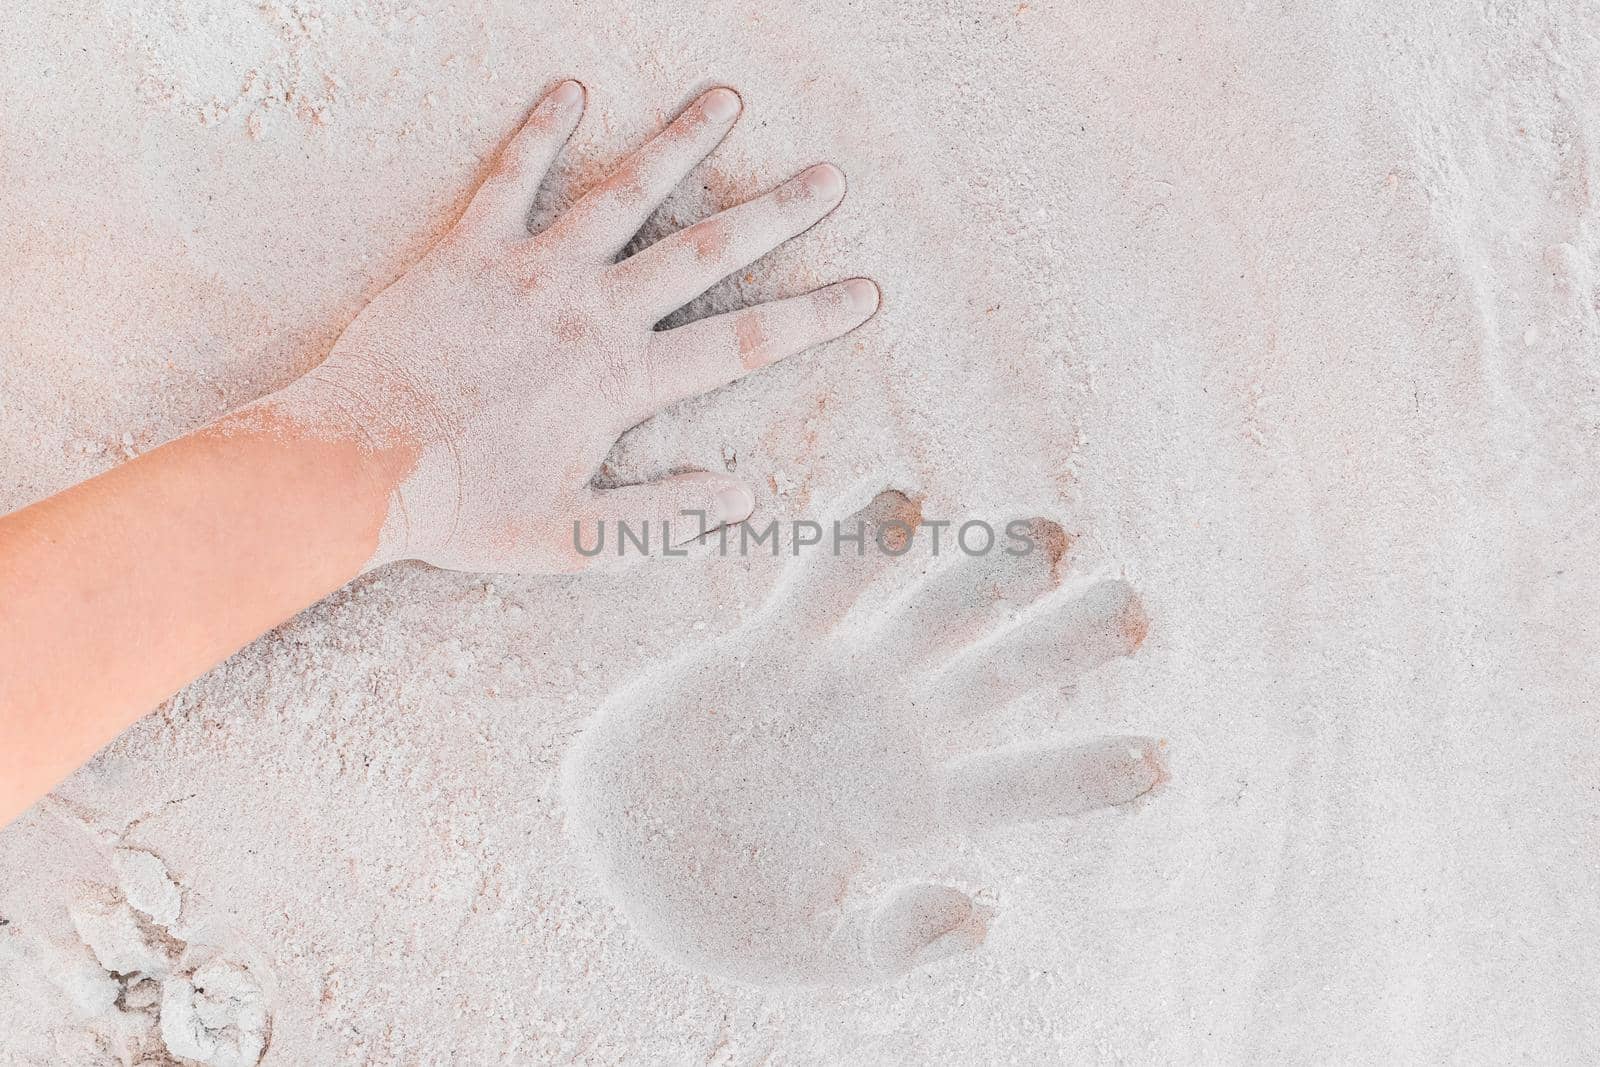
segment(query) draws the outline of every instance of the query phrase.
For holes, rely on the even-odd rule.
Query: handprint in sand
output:
[[[1056,686],[1138,647],[1148,625],[1133,589],[1122,579],[1060,576],[1064,537],[1056,524],[1035,520],[1028,554],[885,554],[874,545],[879,532],[891,543],[919,523],[918,507],[899,493],[883,493],[863,511],[867,549],[862,555],[819,555],[797,564],[761,611],[747,625],[641,678],[607,702],[568,758],[564,786],[569,825],[609,896],[636,930],[663,955],[708,973],[764,984],[858,984],[881,980],[982,943],[990,913],[958,888],[914,878],[886,886],[862,874],[888,856],[900,870],[940,841],[1009,823],[1061,818],[1138,800],[1165,781],[1160,741],[1139,735],[1051,740],[985,748],[979,722],[1032,690]]]

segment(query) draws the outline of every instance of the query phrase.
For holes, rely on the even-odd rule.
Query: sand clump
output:
[[[47,1030],[48,1046],[69,1062],[140,1063],[169,1059],[212,1067],[249,1067],[259,1062],[271,1039],[270,979],[264,983],[265,965],[252,949],[194,915],[210,910],[204,901],[189,900],[157,854],[126,846],[80,822],[75,812],[56,821],[69,839],[88,830],[102,855],[101,871],[115,874],[113,883],[88,881],[88,869],[71,886],[65,908],[73,937],[51,936],[32,922],[7,933],[8,958],[14,961],[41,956],[65,962],[33,974],[43,985],[32,992],[64,998],[72,1009]]]

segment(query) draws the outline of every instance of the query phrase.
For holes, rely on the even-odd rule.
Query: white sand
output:
[[[1049,514],[1075,536],[1075,567],[1126,578],[1152,620],[1142,647],[1012,711],[985,742],[1149,732],[1166,738],[1173,781],[1131,810],[961,835],[934,851],[883,854],[872,878],[957,885],[991,913],[984,943],[887,984],[772,991],[671,963],[620,915],[567,831],[561,760],[608,692],[749,619],[781,577],[775,566],[667,566],[632,578],[490,579],[404,566],[380,573],[256,644],[167,704],[0,838],[0,1063],[131,1062],[173,1053],[214,1063],[265,1062],[764,1062],[1585,1061],[1599,1042],[1600,687],[1596,191],[1600,14],[1583,4],[996,3],[963,9],[827,2],[689,15],[690,5],[475,4],[126,2],[65,19],[12,11],[0,79],[0,509],[25,504],[282,384],[314,363],[355,311],[439,233],[533,95],[563,74],[591,85],[591,109],[549,202],[554,207],[705,84],[737,84],[748,111],[727,144],[661,219],[668,228],[832,158],[852,183],[837,215],[704,305],[726,307],[859,272],[882,282],[884,311],[851,338],[656,419],[624,439],[609,471],[625,481],[683,467],[729,468],[766,486],[765,514],[848,511],[888,484],[923,495],[925,514]],[[760,779],[742,784],[753,810],[772,802]]]

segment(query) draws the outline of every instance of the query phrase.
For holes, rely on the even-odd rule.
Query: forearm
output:
[[[304,432],[267,403],[163,446],[118,468],[0,519],[0,826],[9,821],[154,705],[252,640],[351,580],[373,556],[401,457],[376,454],[355,435]]]

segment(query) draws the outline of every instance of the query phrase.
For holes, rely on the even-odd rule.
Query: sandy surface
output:
[[[796,517],[848,510],[889,485],[921,497],[925,513],[1048,515],[1075,540],[1069,564],[1136,589],[1151,624],[1142,646],[1002,715],[987,741],[1137,732],[1166,738],[1173,781],[1131,810],[991,829],[876,857],[876,877],[958,885],[993,912],[983,944],[886,984],[783,989],[711,976],[667,959],[620,915],[569,831],[561,761],[609,692],[742,624],[784,579],[773,565],[665,566],[628,577],[518,580],[398,566],[368,579],[245,650],[146,720],[0,836],[0,1063],[253,1062],[491,1062],[696,1063],[1182,1061],[1585,1061],[1600,1041],[1600,807],[1597,309],[1600,16],[1583,3],[1055,3],[688,5],[106,1],[71,16],[12,11],[0,68],[0,508],[19,506],[204,422],[313,366],[352,314],[437,236],[531,99],[560,75],[587,81],[592,107],[547,201],[554,208],[707,83],[738,85],[748,110],[730,140],[659,219],[666,230],[827,158],[849,173],[850,195],[834,217],[705,302],[719,308],[862,272],[882,282],[884,310],[852,337],[651,421],[619,444],[610,472],[626,480],[682,467],[730,468],[764,486],[763,513]],[[756,777],[715,786],[722,807],[770,808],[769,783]],[[167,974],[161,987],[112,977],[139,968]],[[781,660],[763,676],[774,693],[790,684]]]

